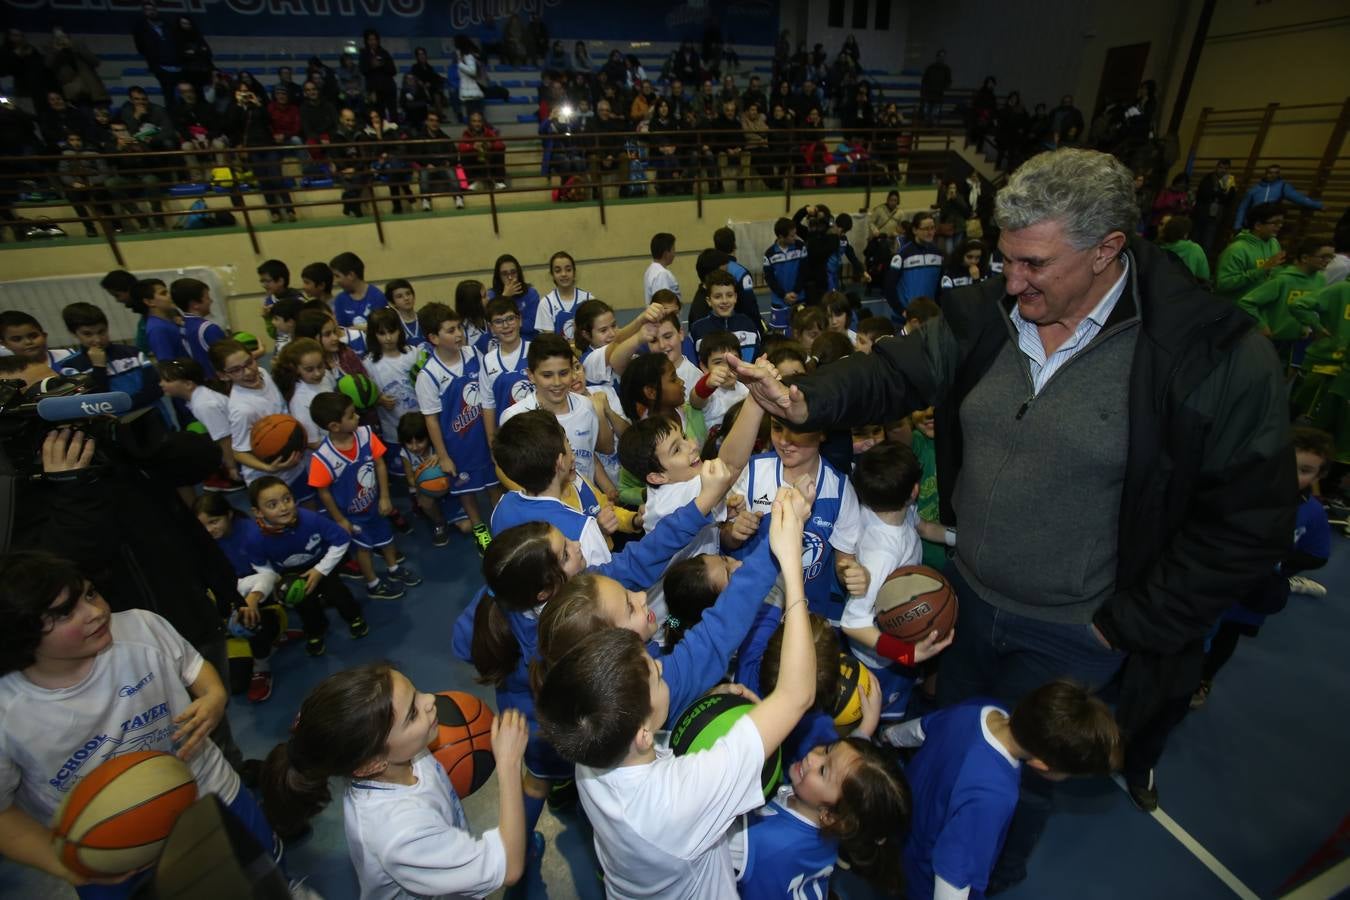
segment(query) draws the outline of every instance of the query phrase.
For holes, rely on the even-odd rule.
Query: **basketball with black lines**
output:
[[[897,568],[887,578],[879,590],[874,605],[877,627],[882,631],[904,641],[919,643],[935,630],[941,639],[955,623],[958,606],[955,591],[942,574],[929,567],[917,565]]]
[[[86,878],[116,877],[139,870],[156,862],[177,819],[198,797],[198,788],[190,768],[174,755],[158,751],[136,751],[107,759],[78,781],[57,810],[52,826],[54,847],[63,866]]]
[[[494,771],[495,761],[491,751],[490,735],[494,714],[479,698],[465,692],[448,691],[435,694],[436,711],[439,727],[429,749],[447,772],[457,795],[463,799],[484,785]]]

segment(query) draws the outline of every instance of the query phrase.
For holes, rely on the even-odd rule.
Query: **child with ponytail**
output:
[[[516,710],[500,711],[491,726],[491,743],[498,776],[499,824],[476,839],[467,829],[467,818],[446,772],[427,749],[438,728],[434,694],[419,693],[407,677],[386,664],[376,663],[336,673],[323,680],[304,700],[288,741],[275,747],[264,762],[261,781],[262,805],[276,817],[279,833],[295,835],[332,800],[327,781],[333,776],[347,778],[343,801],[344,828],[362,896],[484,896],[519,880],[525,866],[526,837],[518,772],[528,733],[524,717]]]
[[[306,432],[306,442],[311,450],[317,449],[326,437],[326,432],[315,424],[310,412],[311,403],[318,394],[335,390],[336,380],[327,367],[325,354],[320,343],[313,338],[297,337],[286,343],[273,362],[272,378],[288,403],[289,414],[302,424]]]

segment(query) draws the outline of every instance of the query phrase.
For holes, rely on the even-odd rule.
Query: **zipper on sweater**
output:
[[[1030,406],[1035,399],[1035,395],[1033,393],[1020,407],[1015,416],[1015,420],[1021,420],[1027,412]]]

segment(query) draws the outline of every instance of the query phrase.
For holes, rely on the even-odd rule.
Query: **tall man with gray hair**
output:
[[[961,598],[955,643],[942,657],[937,689],[943,706],[979,695],[1011,702],[1051,679],[1067,676],[1095,688],[1120,675],[1119,719],[1127,739],[1198,684],[1204,636],[1219,615],[1278,562],[1294,528],[1296,486],[1282,368],[1248,316],[1202,289],[1167,254],[1131,236],[1137,216],[1130,170],[1105,153],[1067,149],[1035,156],[1018,170],[995,200],[1004,274],[944,295],[942,315],[911,336],[878,342],[870,355],[856,354],[788,386],[766,377],[751,386],[753,397],[776,415],[811,430],[892,421],[917,408],[934,405],[941,520],[959,535],[947,573]],[[994,892],[1025,878],[1025,863],[1050,811],[1049,784],[1035,775],[1024,778],[1022,800],[988,889]],[[946,885],[958,897],[985,884]]]

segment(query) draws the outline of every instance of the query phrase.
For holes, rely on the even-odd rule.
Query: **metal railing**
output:
[[[500,233],[500,214],[511,207],[545,199],[567,205],[592,205],[605,225],[607,204],[645,197],[686,197],[694,200],[701,219],[706,199],[718,196],[780,194],[790,215],[794,192],[862,190],[869,209],[873,191],[933,183],[947,172],[957,127],[908,126],[894,129],[803,129],[763,133],[769,142],[728,144],[728,133],[710,129],[655,133],[626,131],[517,136],[484,136],[488,148],[460,146],[471,139],[459,136],[254,147],[173,149],[79,155],[38,155],[0,159],[0,209],[25,218],[1,223],[17,230],[73,226],[105,239],[118,264],[126,264],[117,238],[137,225],[139,231],[168,231],[187,225],[191,215],[229,212],[248,235],[255,253],[263,254],[260,236],[281,218],[299,219],[298,211],[342,212],[369,219],[381,244],[386,241],[385,223],[403,207],[415,213],[424,200],[440,206],[458,197],[486,203],[494,233]],[[208,201],[205,210],[189,209],[198,200]]]

